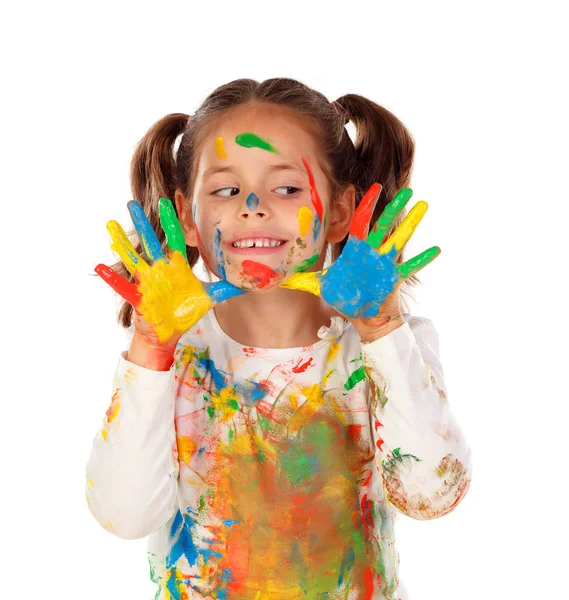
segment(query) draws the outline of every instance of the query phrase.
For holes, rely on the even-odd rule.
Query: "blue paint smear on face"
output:
[[[218,269],[220,278],[224,280],[226,279],[226,273],[224,263],[225,261],[223,253],[221,249],[221,232],[219,228],[216,228],[215,244],[215,248],[216,262]]]
[[[247,208],[251,211],[255,210],[259,204],[259,198],[253,193],[251,193],[248,197],[246,201]]]
[[[321,231],[321,223],[316,214],[314,218],[313,233],[313,239],[315,243]]]
[[[386,254],[381,254],[370,246],[365,240],[360,240],[354,237],[350,237],[339,258],[335,261],[321,280],[321,295],[327,303],[349,318],[355,318],[359,317],[370,318],[377,315],[388,294],[392,292],[399,278],[399,274],[396,268],[395,257],[397,252],[395,246]]]

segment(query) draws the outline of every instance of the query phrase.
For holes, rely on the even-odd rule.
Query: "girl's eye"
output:
[[[219,195],[223,197],[229,197],[233,195],[237,195],[239,193],[239,189],[238,188],[234,188],[228,187],[226,188],[222,188],[212,193],[215,195]],[[229,196],[226,194],[220,194],[220,192],[222,192],[226,190],[234,190],[237,192],[234,194],[230,194]]]
[[[285,195],[293,195],[298,192],[301,191],[300,188],[295,187],[291,186],[281,186],[277,188],[274,188],[277,190],[282,189],[289,190],[293,190],[293,191],[289,193],[285,193]]]

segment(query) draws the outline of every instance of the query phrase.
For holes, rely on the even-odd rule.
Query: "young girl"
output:
[[[403,263],[402,249],[427,208],[421,201],[403,218],[414,151],[412,137],[389,111],[359,95],[346,95],[334,103],[294,79],[273,79],[260,83],[243,78],[216,89],[193,116],[172,113],[156,123],[139,144],[132,161],[133,202],[128,204],[140,242],[134,248],[117,222],[108,223],[113,245],[122,260],[113,270],[101,264],[95,270],[125,298],[119,321],[134,330],[130,348],[119,357],[111,403],[88,460],[86,494],[91,513],[104,528],[126,540],[150,536],[148,554],[158,599],[402,599],[393,529],[398,512],[416,519],[433,519],[450,513],[466,494],[471,478],[471,451],[449,408],[433,323],[403,310],[402,286],[418,281],[414,274],[439,255],[436,246]],[[200,255],[218,281],[201,284],[190,271]],[[351,120],[358,135],[354,145],[344,127]],[[324,268],[328,249],[332,264]]]

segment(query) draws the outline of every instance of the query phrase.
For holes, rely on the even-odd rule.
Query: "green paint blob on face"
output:
[[[301,262],[295,270],[297,272],[302,272],[306,271],[318,260],[319,256],[319,254],[317,254]]]
[[[248,148],[259,148],[274,153],[278,153],[277,149],[268,141],[252,133],[243,133],[236,136],[235,141],[238,145]]]

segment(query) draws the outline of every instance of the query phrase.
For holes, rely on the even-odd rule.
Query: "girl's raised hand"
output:
[[[390,237],[388,235],[391,225],[412,196],[412,190],[403,187],[385,208],[372,230],[367,234],[375,202],[381,190],[381,185],[375,182],[362,199],[354,215],[351,225],[349,238],[341,254],[328,269],[318,272],[297,273],[282,283],[281,287],[304,290],[321,296],[324,300],[356,325],[367,327],[374,325],[387,318],[400,315],[398,294],[393,294],[402,281],[422,269],[440,254],[440,247],[434,246],[398,266],[396,260],[428,209],[428,204],[422,200],[416,203]]]
[[[204,316],[213,305],[245,292],[226,281],[205,283],[197,279],[187,261],[186,244],[183,231],[170,200],[162,197],[159,202],[160,223],[165,233],[169,252],[165,254],[151,225],[138,202],[130,201],[127,206],[144,251],[151,263],[147,263],[136,251],[118,222],[109,220],[107,227],[113,242],[110,246],[119,256],[137,283],[132,283],[104,264],[97,265],[95,271],[118,293],[133,306],[136,313],[133,325],[150,338],[152,331],[159,344],[167,345],[174,338],[178,338]]]

